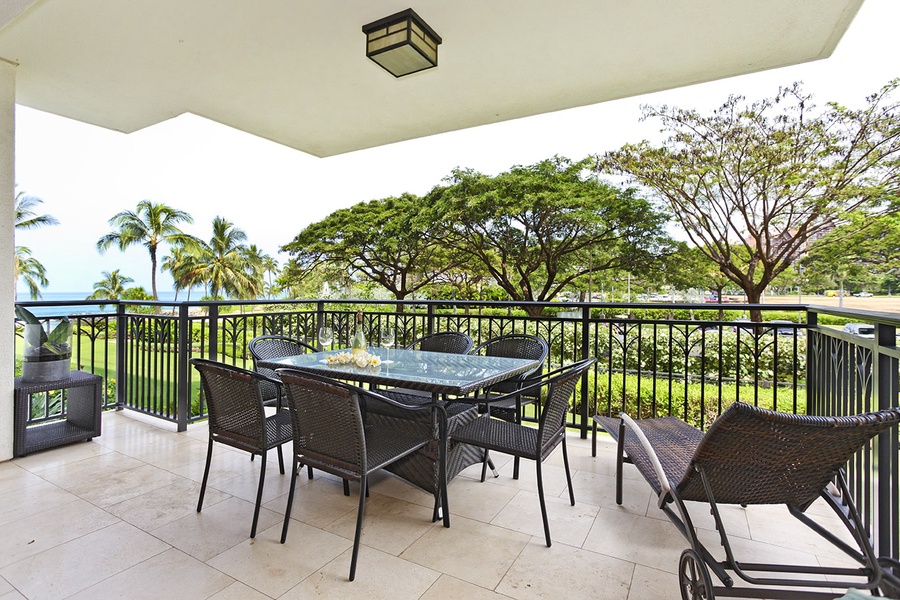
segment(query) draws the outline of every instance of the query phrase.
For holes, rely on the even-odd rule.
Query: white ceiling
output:
[[[123,132],[131,132],[189,112],[318,156],[326,156],[418,137],[829,57],[863,0],[418,0],[414,3],[362,0],[4,0],[0,1],[0,57],[18,64],[16,83],[19,104]],[[438,67],[397,80],[366,57],[362,25],[411,6],[443,38]]]

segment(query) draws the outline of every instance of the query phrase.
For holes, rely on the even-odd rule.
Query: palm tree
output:
[[[193,281],[201,281],[207,284],[211,298],[218,299],[220,292],[232,298],[251,299],[258,297],[261,281],[256,277],[257,269],[247,247],[243,242],[247,239],[246,233],[224,218],[216,216],[213,221],[213,234],[209,243],[198,241],[195,267],[190,273]]]
[[[134,282],[133,278],[121,275],[118,269],[117,269],[111,272],[104,271],[102,280],[93,284],[94,292],[86,298],[87,300],[104,299],[116,300],[121,299],[126,292],[127,285]]]
[[[198,281],[196,276],[197,268],[197,263],[196,248],[192,251],[191,246],[176,246],[171,249],[170,254],[163,258],[161,265],[163,270],[169,271],[173,279],[176,293],[175,298],[177,300],[179,291],[186,289],[188,294],[187,299],[190,302],[190,294],[193,287],[203,282]]]
[[[135,244],[141,244],[147,248],[151,261],[151,269],[152,295],[154,300],[158,300],[156,277],[157,271],[157,249],[161,243],[176,244],[189,244],[196,241],[193,237],[183,232],[177,227],[178,223],[193,223],[192,217],[187,213],[162,203],[155,203],[146,199],[138,203],[136,211],[123,211],[110,218],[108,222],[115,230],[102,236],[97,243],[97,248],[101,253],[115,244],[122,251]]]
[[[44,266],[36,259],[31,256],[31,251],[27,247],[21,246],[15,246],[15,253],[14,261],[15,278],[17,282],[20,277],[23,279],[29,290],[30,297],[34,300],[41,299],[41,294],[39,287],[46,287],[48,283]]]
[[[37,259],[32,256],[29,248],[22,246],[16,246],[14,257],[14,275],[17,283],[20,276],[23,277],[32,299],[37,301],[41,296],[40,287],[46,287],[49,282],[46,277],[46,269]],[[44,201],[36,197],[27,195],[24,191],[16,193],[14,212],[15,210],[15,231],[29,230],[52,225],[56,225],[60,222],[54,217],[48,214],[38,215],[35,209]]]

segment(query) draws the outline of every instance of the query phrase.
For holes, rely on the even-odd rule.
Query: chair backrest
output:
[[[529,359],[540,361],[541,365],[533,370],[492,386],[492,392],[506,393],[515,390],[520,384],[522,380],[533,377],[541,373],[545,361],[549,352],[549,346],[544,340],[536,336],[525,334],[509,334],[489,339],[472,350],[469,354],[501,357]],[[531,393],[525,395],[531,397]]]
[[[190,361],[199,373],[203,392],[208,406],[210,435],[216,440],[248,451],[259,452],[266,446],[265,415],[260,387],[261,378],[257,373],[222,363],[196,358]]]
[[[583,373],[593,365],[596,359],[590,358],[557,369],[545,375],[541,378],[547,386],[547,394],[542,407],[539,420],[539,446],[543,458],[544,453],[549,453],[555,446],[558,438],[565,435],[565,426],[566,418],[569,408],[569,402]]]
[[[254,370],[268,377],[277,378],[274,370],[259,366],[259,361],[275,358],[317,352],[315,347],[289,337],[278,335],[263,335],[252,339],[249,343],[248,348],[253,360]],[[275,385],[265,382],[262,389],[264,398],[274,398],[277,394]]]
[[[779,413],[741,403],[734,403],[712,424],[696,448],[690,464],[702,467],[710,483],[717,502],[752,504],[787,504],[805,509],[856,453],[874,437],[900,421],[900,408],[846,417],[824,417]],[[678,486],[678,490],[684,500],[707,500],[701,479],[695,468],[690,468]]]
[[[288,369],[279,369],[278,373],[285,389],[292,421],[294,450],[296,455],[302,455],[306,464],[347,479],[358,480],[367,470],[364,427],[358,394],[351,387]]]
[[[437,332],[422,337],[405,346],[407,350],[416,350],[456,354],[466,354],[472,349],[474,342],[470,336],[461,332]]]

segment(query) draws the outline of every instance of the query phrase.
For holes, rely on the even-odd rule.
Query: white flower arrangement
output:
[[[381,364],[381,358],[367,352],[362,352],[357,354],[353,354],[349,352],[339,352],[339,353],[327,356],[328,365],[355,365],[360,368],[373,367],[379,367]]]

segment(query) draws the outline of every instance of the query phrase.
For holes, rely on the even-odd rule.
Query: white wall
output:
[[[14,340],[14,312],[15,292],[14,269],[14,218],[15,172],[14,150],[15,146],[15,65],[0,58],[0,461],[12,458],[14,441],[13,405],[15,345]]]

